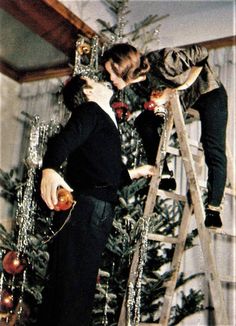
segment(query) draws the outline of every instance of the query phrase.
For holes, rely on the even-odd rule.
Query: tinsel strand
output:
[[[127,321],[129,326],[135,326],[139,325],[140,319],[141,297],[142,280],[143,274],[143,268],[146,261],[147,244],[148,242],[147,237],[149,228],[149,224],[150,216],[146,217],[142,217],[139,222],[141,230],[141,240],[139,249],[139,253],[137,271],[137,277],[135,283],[130,282],[128,288],[127,312]]]

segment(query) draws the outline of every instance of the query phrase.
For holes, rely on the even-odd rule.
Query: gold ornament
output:
[[[98,42],[98,36],[94,36],[91,40],[86,39],[82,36],[79,36],[79,37],[76,43],[75,60],[73,75],[74,76],[78,74],[87,77],[97,80],[99,79],[98,58],[98,51],[99,47]],[[84,63],[84,61],[82,57],[85,55],[89,56],[88,57],[88,63]]]
[[[91,50],[91,46],[89,44],[85,43],[81,44],[80,43],[77,47],[77,50],[79,54],[80,55],[89,54]]]

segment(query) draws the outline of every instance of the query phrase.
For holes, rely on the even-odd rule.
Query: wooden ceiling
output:
[[[72,72],[72,68],[74,60],[75,46],[76,41],[79,34],[90,38],[96,34],[90,27],[61,3],[57,0],[0,0],[0,20],[1,24],[0,33],[1,42],[0,71],[11,78],[21,83],[31,81],[68,75]],[[215,48],[235,44],[235,35],[227,38],[200,43],[209,48]]]
[[[5,51],[6,55],[0,58],[0,71],[19,82],[22,82],[41,79],[69,74],[71,70],[69,65],[74,61],[75,43],[79,34],[90,38],[96,34],[89,26],[76,16],[61,3],[56,0],[0,0],[0,7],[4,10],[1,12],[8,14],[8,27],[1,25],[2,35],[1,39],[6,41],[2,43],[2,47],[13,47],[12,39],[12,35],[8,35],[11,28],[10,24],[14,24],[18,21],[24,24],[27,28],[27,36],[21,35],[21,33],[26,33],[25,29],[19,27],[15,29],[17,32],[17,40],[21,39],[21,42],[27,41],[25,47],[21,44],[17,47],[23,49],[23,53],[15,53],[16,49],[9,49],[9,52]],[[40,61],[43,57],[44,51],[48,51],[48,43],[58,50],[58,56],[62,55],[62,62],[55,64],[54,60],[48,61],[46,67],[40,69]],[[40,49],[28,51],[29,46],[30,48],[29,40],[35,38],[35,34],[41,38],[42,43]],[[25,66],[19,62],[18,67],[14,64],[20,60],[19,56],[25,59],[29,52],[36,62],[29,67]],[[14,62],[8,62],[12,54],[17,56]],[[28,63],[33,59],[30,57]]]

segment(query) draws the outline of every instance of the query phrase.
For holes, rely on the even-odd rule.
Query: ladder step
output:
[[[164,242],[174,244],[179,243],[179,239],[174,237],[159,235],[161,234],[148,233],[147,237],[148,239],[148,240]]]
[[[167,146],[166,151],[167,153],[177,156],[181,156],[180,148],[179,150],[178,148],[171,146]],[[197,150],[202,152],[203,150],[201,143],[200,144],[197,142],[193,140],[189,140],[189,144],[194,148],[199,149]],[[198,158],[199,157],[199,153],[198,156],[196,153],[195,156],[192,152],[193,157],[194,157]]]
[[[226,283],[236,283],[236,275],[224,275],[220,274],[219,277],[220,281]],[[200,272],[204,274],[204,270],[203,270]]]
[[[233,189],[228,187],[225,187],[225,194],[231,195],[235,197],[236,195],[236,190]],[[199,180],[199,186],[202,188],[207,188],[207,182],[203,180]]]
[[[139,326],[163,326],[159,323],[139,323]]]
[[[221,282],[230,283],[236,283],[236,277],[235,275],[231,276],[225,275],[220,275],[219,277]]]
[[[222,229],[216,228],[208,228],[209,232],[213,234],[217,234],[223,236],[232,237],[232,238],[236,237],[236,235],[234,234],[227,233],[227,232]]]
[[[178,201],[186,202],[186,196],[181,195],[174,192],[166,191],[159,189],[157,189],[157,196],[163,196],[164,198],[168,198]]]
[[[166,152],[173,155],[178,156],[180,156],[180,150],[177,148],[169,146],[167,146]]]

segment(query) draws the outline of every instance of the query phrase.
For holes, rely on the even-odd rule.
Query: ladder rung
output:
[[[177,156],[181,156],[180,150],[178,148],[171,146],[167,146],[166,151],[167,152],[170,154]],[[200,151],[203,151],[202,146],[202,145],[198,143],[199,142],[193,140],[189,140],[190,147],[191,146],[196,148]],[[194,156],[197,158],[198,158],[199,154],[197,155],[191,154]]]
[[[219,277],[219,278],[221,282],[230,283],[236,283],[236,275],[224,275],[220,274]],[[202,273],[204,273],[204,270],[199,271]]]
[[[232,195],[232,196],[236,196],[236,190],[233,189],[229,187],[225,187],[225,194]],[[207,188],[207,182],[203,180],[199,180],[199,186],[202,188]]]
[[[159,189],[157,189],[157,196],[162,196],[166,198],[175,199],[173,200],[179,201],[186,202],[186,196],[181,195],[174,192],[166,191]]]
[[[231,238],[236,237],[236,235],[234,234],[227,233],[227,232],[222,229],[218,228],[208,228],[209,232],[214,234],[218,234],[218,235],[231,237],[233,237]]]
[[[178,148],[170,147],[172,146],[167,146],[166,152],[177,156],[180,156],[180,150]]]
[[[232,283],[236,283],[236,276],[232,275],[234,276],[223,275],[219,275],[221,276],[219,277],[221,282]]]
[[[158,241],[163,242],[175,244],[179,242],[179,239],[174,237],[159,235],[161,234],[148,233],[148,240]]]
[[[157,323],[139,323],[140,326],[163,326],[161,324]]]
[[[225,188],[225,193],[233,196],[236,196],[236,190],[232,189],[228,187]]]

